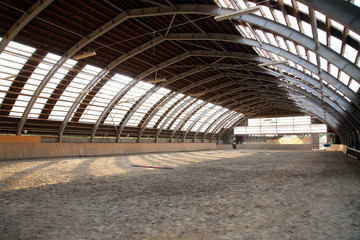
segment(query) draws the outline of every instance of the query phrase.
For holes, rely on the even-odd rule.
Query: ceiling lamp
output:
[[[213,18],[217,21],[222,21],[224,20],[233,18],[239,16],[256,12],[260,10],[260,6],[254,6],[256,7],[252,7],[245,9],[243,9],[231,12],[231,13],[219,15],[218,15]]]
[[[275,65],[283,64],[287,64],[287,61],[285,60],[283,61],[270,62],[262,63],[258,64],[258,66],[262,67],[266,66]]]
[[[167,80],[166,78],[158,78],[160,79],[156,79],[149,81],[147,82],[149,83],[154,83],[163,82]]]
[[[94,51],[90,52],[88,52],[77,55],[73,57],[73,59],[78,60],[89,57],[96,55],[96,52]]]

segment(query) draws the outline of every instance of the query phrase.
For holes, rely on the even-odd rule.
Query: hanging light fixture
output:
[[[96,52],[94,51],[90,51],[92,52],[88,52],[77,55],[73,57],[73,59],[78,60],[89,57],[96,55]]]

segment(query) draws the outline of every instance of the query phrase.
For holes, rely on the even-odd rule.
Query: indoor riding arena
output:
[[[116,0],[91,1],[79,0],[2,0],[0,7],[0,240],[34,239],[59,240],[67,239],[210,240],[290,239],[295,240],[360,240],[360,1],[356,0],[141,0],[126,1]]]

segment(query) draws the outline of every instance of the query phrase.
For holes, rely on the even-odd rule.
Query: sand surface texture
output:
[[[360,162],[339,152],[309,151],[257,151],[226,150],[222,151],[210,151],[101,157],[45,159],[26,161],[0,161],[0,239],[184,239],[208,239],[212,240],[245,239],[360,239]],[[132,167],[131,164],[175,167],[167,170]]]

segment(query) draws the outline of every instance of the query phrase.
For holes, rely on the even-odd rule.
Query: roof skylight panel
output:
[[[149,122],[147,126],[148,128],[152,128],[164,113],[177,101],[184,97],[184,95],[182,94],[175,94],[175,96],[173,97],[169,96],[171,97],[171,100],[164,105],[164,106],[159,109]],[[162,123],[164,120],[163,118]]]
[[[317,60],[316,54],[312,51],[310,50],[308,50],[309,58],[310,62],[316,66],[318,65]]]
[[[46,85],[42,92],[41,92],[39,97],[31,110],[29,117],[37,118],[43,109],[46,102],[56,88],[60,82],[68,72],[71,67],[76,64],[76,61],[69,59],[54,75]],[[49,53],[39,65],[37,69],[35,69],[34,74],[38,74],[41,78],[40,77],[41,81],[44,77],[51,69],[54,65],[61,57],[57,55]]]
[[[351,45],[346,44],[345,46],[345,50],[343,56],[346,58],[350,61],[354,63],[355,63],[356,57],[358,53],[357,50],[350,46]]]
[[[301,71],[303,72],[304,70],[304,68],[300,65],[296,65],[296,68]]]
[[[337,53],[341,53],[341,51],[342,41],[339,39],[333,36],[330,36],[330,48],[337,52]]]
[[[309,75],[310,77],[311,75],[311,71],[307,69],[304,69],[305,74]]]
[[[312,72],[312,77],[315,79],[320,80],[320,78],[317,74],[313,73]]]
[[[232,120],[228,121],[224,126],[224,128],[230,128],[228,127],[232,126],[242,118],[243,118],[244,115],[240,113],[236,113]],[[221,129],[222,128],[218,128],[215,132],[216,133],[218,133]]]
[[[242,24],[239,24],[235,25],[240,33],[241,33],[243,37],[248,38],[252,38],[249,33],[245,30],[244,26],[240,25]]]
[[[280,47],[281,48],[287,51],[288,51],[288,49],[285,42],[284,38],[280,37],[281,36],[276,36],[276,37],[278,41],[278,43]]]
[[[330,67],[329,72],[333,77],[338,78],[339,70],[339,68],[334,65],[330,63]]]
[[[19,44],[15,42],[10,42],[8,45],[0,55],[0,77],[1,81],[0,88],[0,104],[7,93],[2,91],[8,91],[12,83],[20,72],[20,71],[29,58],[33,53],[37,49],[28,47],[22,44]]]
[[[270,10],[267,6],[262,5],[261,8],[262,9],[264,13],[264,17],[265,17],[273,21],[275,21],[275,20]]]
[[[331,20],[331,25],[341,31],[343,31],[344,30],[344,26],[336,21],[332,19]]]
[[[299,50],[299,56],[306,60],[308,60],[306,53],[306,51],[304,47],[300,45],[297,45],[297,49]]]
[[[234,114],[234,111],[226,111],[229,109],[223,109],[222,113],[217,115],[213,117],[212,118],[209,122],[208,126],[207,126],[202,129],[205,133],[205,131],[211,132],[219,125],[217,124],[221,124],[222,120],[231,115]]]
[[[173,103],[176,105],[171,104],[170,106],[169,104],[169,108],[171,105],[171,110],[165,114],[167,115],[165,116],[163,116],[163,118],[159,124],[159,126],[161,126],[167,121],[168,117],[170,117],[175,110],[183,104],[187,104],[185,103],[190,100],[191,97],[187,96],[188,97],[183,98],[184,95],[182,93],[180,98],[180,96],[176,96],[179,98],[175,101]],[[181,99],[181,101],[177,102],[177,100],[179,100]],[[169,125],[169,122],[168,123]]]
[[[30,77],[26,82],[21,92],[25,94],[27,94],[31,96],[33,95],[43,79],[54,64],[53,62],[57,62],[53,59],[51,59],[52,54],[48,54],[44,59],[37,67],[33,72]],[[29,117],[31,117],[36,118],[40,112],[44,103],[45,103],[46,99],[51,93],[52,92],[45,88],[40,95],[36,100],[36,102],[30,112]],[[27,97],[28,101],[29,101],[31,97]],[[22,101],[26,100],[23,97]],[[17,105],[16,101],[15,103],[15,107]]]
[[[112,112],[112,116],[110,116],[110,115],[106,118],[105,123],[112,123],[112,119],[115,119],[116,122],[119,123],[125,115],[135,103],[135,102],[147,91],[140,88],[141,84],[140,82],[133,87],[120,99],[116,105],[116,106]]]
[[[336,90],[336,93],[343,97],[345,95],[343,93],[338,90]]]
[[[296,31],[300,31],[298,23],[296,18],[290,15],[288,15],[288,16],[290,23],[290,27],[296,30]]]
[[[181,114],[170,127],[171,130],[174,130],[180,122],[181,120],[185,119],[186,115],[195,109],[198,105],[202,103],[204,101],[199,100],[196,101],[192,101],[192,102],[191,106],[190,106],[184,110]]]
[[[168,117],[163,121],[167,121],[164,127],[166,129],[174,129],[173,124],[174,126],[173,121],[179,113],[180,113],[186,108],[190,105],[194,103],[194,99],[190,97],[187,97],[175,107],[171,110],[171,112],[167,115]],[[177,112],[175,114],[171,114],[175,111]],[[178,117],[177,119],[179,119]],[[162,126],[162,123],[161,124]]]
[[[322,14],[322,13],[315,10],[315,17],[319,20],[325,23],[326,21],[326,15]]]
[[[244,2],[243,0],[235,0],[240,6],[242,9],[247,8],[248,8],[248,7]]]
[[[246,31],[248,34],[249,36],[250,34],[251,39],[257,40],[257,38],[253,33],[253,32],[250,28],[246,26],[247,27],[244,27]]]
[[[283,13],[281,11],[274,9],[274,13],[276,18],[278,22],[286,26],[287,26],[287,24],[284,17]]]
[[[53,118],[57,115],[56,119],[63,119],[63,117],[67,114],[61,111],[58,111],[59,107],[68,106],[69,108],[72,104],[90,81],[102,70],[99,68],[94,67],[90,65],[86,65],[81,72],[77,74],[77,76],[73,79],[64,92],[60,97],[51,114],[48,118]]]
[[[351,100],[346,96],[344,96],[344,99],[349,102],[351,102]]]
[[[83,114],[80,120],[80,121],[85,120],[88,118],[87,114],[91,114],[93,119],[100,116],[102,112],[108,105],[118,92],[125,87],[127,83],[128,83],[133,79],[125,77],[117,73],[114,77],[107,81],[107,82],[96,94],[91,101],[87,107],[87,111]],[[99,112],[99,106],[103,107],[101,108]]]
[[[264,32],[258,29],[255,30],[256,33],[259,37],[261,41],[269,44],[269,42],[264,33]]]
[[[224,0],[217,0],[220,5],[225,8],[229,8],[233,6],[229,6],[228,4],[226,4]]]
[[[274,61],[280,61],[280,60],[277,54],[271,53],[270,54],[271,56]]]
[[[212,104],[207,104],[208,108],[211,108],[208,112],[201,117],[191,130],[194,131],[198,131],[201,126],[208,121],[208,119],[220,109],[222,108],[220,106],[216,106]]]
[[[328,83],[328,87],[334,91],[337,89],[333,86],[334,85],[329,84]]]
[[[199,127],[202,127],[197,130],[197,131],[201,132],[205,132],[210,126],[210,125],[214,123],[217,119],[225,117],[227,115],[226,111],[229,109],[223,108],[219,108],[221,109],[216,109],[216,113],[211,114],[206,120],[205,122],[206,123]]]
[[[186,131],[195,120],[202,114],[206,111],[209,110],[208,104],[205,105],[196,111],[196,113],[191,116],[189,120],[185,123],[181,130]]]
[[[294,62],[290,60],[288,60],[288,65],[294,68],[296,68],[296,66]]]
[[[268,37],[270,44],[275,45],[273,46],[279,47],[279,46],[273,34],[271,33],[266,33],[267,38]]]
[[[290,49],[289,49],[291,53],[292,53],[296,55],[298,54],[294,43],[292,41],[288,40],[286,40],[288,45]]]
[[[284,4],[286,4],[292,7],[292,1],[290,0],[283,0]]]
[[[301,22],[303,29],[304,32],[303,33],[311,38],[313,38],[312,27],[310,24],[304,21],[301,21]]]
[[[253,48],[257,53],[259,56],[267,58],[270,58],[268,54],[264,50],[257,47],[253,47]]]
[[[356,93],[359,91],[360,85],[356,80],[352,79],[351,80],[349,86],[349,88],[355,92]]]
[[[151,95],[136,111],[130,119],[129,121],[129,125],[137,126],[146,113],[156,104],[159,100],[170,92],[169,90],[161,88],[156,92]]]
[[[328,61],[324,58],[320,56],[319,59],[320,57],[320,63],[321,69],[327,72],[328,72]]]
[[[318,28],[317,29],[318,39],[320,43],[326,46],[327,44],[327,36],[326,32]]]
[[[356,40],[356,41],[360,42],[360,35],[356,33],[351,30],[349,30],[349,36]]]
[[[309,10],[308,6],[304,4],[297,1],[296,3],[300,11],[305,12],[303,13],[309,14]]]
[[[344,72],[342,71],[340,71],[339,75],[339,79],[343,84],[348,85],[350,80],[350,76]]]

